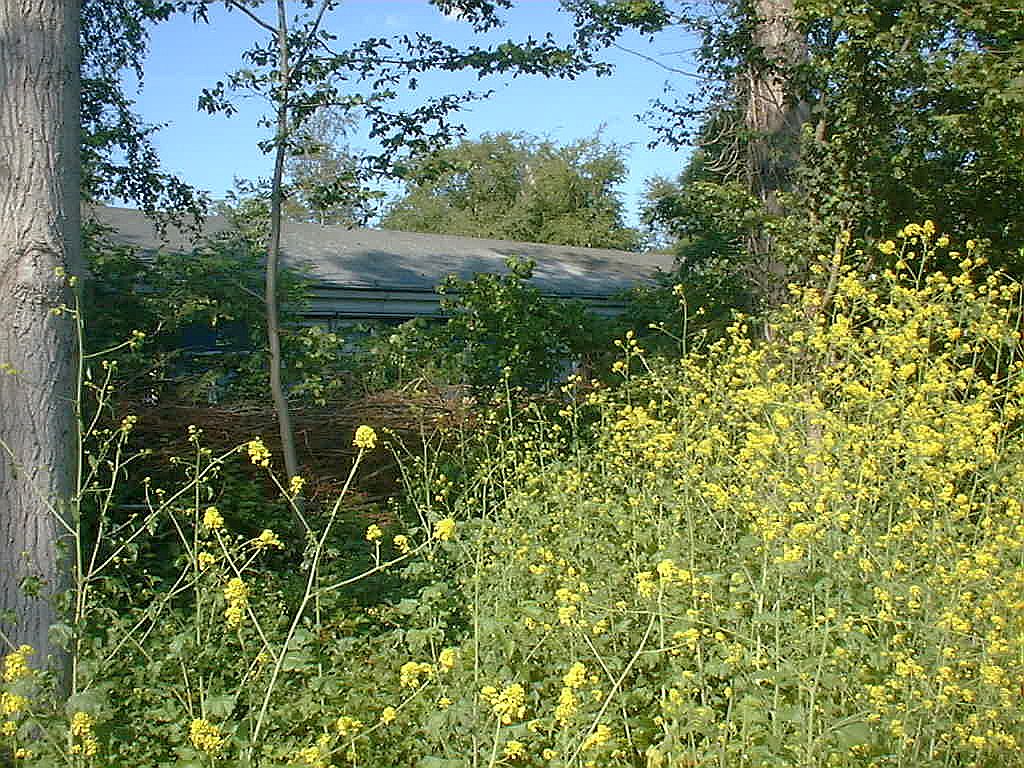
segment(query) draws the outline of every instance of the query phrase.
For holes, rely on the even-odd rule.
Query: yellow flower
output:
[[[291,478],[289,484],[289,493],[293,496],[297,496],[301,494],[305,484],[305,479],[297,475]]]
[[[658,563],[656,569],[660,578],[665,581],[670,582],[680,576],[681,572],[680,570],[671,559],[664,559]]]
[[[491,697],[488,703],[491,703],[494,714],[498,716],[503,724],[509,725],[525,716],[525,691],[520,684],[516,683],[508,686],[498,694]]]
[[[433,532],[435,538],[441,541],[448,541],[453,537],[456,530],[456,522],[451,518],[445,518],[435,523]]]
[[[612,731],[606,724],[599,724],[596,728],[584,741],[581,747],[581,751],[585,751],[602,746],[612,739]]]
[[[394,721],[397,717],[397,710],[391,706],[387,706],[381,711],[380,722],[386,725]]]
[[[365,425],[361,425],[356,430],[353,443],[355,447],[365,450],[370,450],[376,447],[377,441],[377,436],[375,431],[372,427]]]
[[[371,524],[367,529],[365,535],[365,539],[370,542],[375,542],[380,540],[383,536],[383,530],[376,524]]]
[[[189,732],[190,741],[198,751],[211,755],[216,755],[221,749],[224,743],[219,727],[202,718],[196,718],[191,721]]]
[[[70,750],[73,754],[80,754],[87,757],[95,756],[98,752],[98,742],[93,732],[94,722],[92,716],[84,712],[75,712],[71,719],[70,732],[75,741]]]
[[[522,742],[515,740],[510,740],[505,745],[503,752],[505,758],[508,759],[513,760],[526,757],[525,746]]]
[[[336,731],[340,736],[345,737],[352,735],[356,733],[363,728],[363,722],[359,720],[343,714],[336,723]]]
[[[456,649],[452,648],[446,648],[441,651],[438,657],[438,663],[442,670],[449,671],[455,667],[458,659],[458,653]]]
[[[327,764],[322,750],[319,745],[314,745],[298,750],[292,762],[304,763],[315,768],[326,768]]]
[[[210,506],[204,511],[203,524],[206,529],[210,531],[215,531],[222,530],[224,526],[224,520],[218,509],[214,506]]]
[[[269,467],[271,456],[269,449],[265,446],[260,437],[256,437],[247,443],[247,449],[250,460],[254,465],[265,467]]]
[[[878,245],[879,251],[885,255],[893,255],[896,251],[896,244],[892,240],[888,240]]]
[[[36,652],[30,645],[21,645],[18,649],[6,655],[4,661],[3,682],[12,682],[32,675],[32,671],[27,662],[27,658]]]
[[[0,692],[0,715],[8,716],[16,714],[23,711],[27,708],[28,701],[25,697],[7,692]]]
[[[270,529],[264,529],[260,535],[252,541],[253,545],[256,549],[261,551],[270,548],[285,549],[283,544],[275,532]]]
[[[580,662],[575,662],[563,678],[563,684],[570,689],[575,689],[580,687],[586,680],[586,666]]]
[[[229,628],[237,628],[241,626],[248,606],[248,588],[240,578],[236,577],[230,580],[223,590],[224,596],[228,604],[224,614]]]
[[[215,555],[206,551],[198,553],[197,561],[199,569],[204,570],[214,564],[216,561]]]
[[[656,589],[652,573],[648,571],[641,571],[636,574],[637,592],[642,597],[650,597],[654,593]]]
[[[393,540],[393,544],[395,548],[399,553],[404,555],[409,553],[411,550],[408,537],[404,535],[396,535]]]
[[[433,672],[433,667],[429,664],[410,661],[404,664],[400,669],[400,686],[405,687],[414,688],[419,686],[421,677],[429,679]]]

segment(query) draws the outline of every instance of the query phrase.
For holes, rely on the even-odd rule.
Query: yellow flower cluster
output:
[[[270,467],[271,458],[271,454],[269,450],[265,445],[260,437],[256,437],[248,442],[246,445],[248,455],[252,464],[266,468]]]
[[[510,740],[504,744],[503,753],[504,758],[508,760],[516,760],[526,758],[526,749],[523,742],[516,740]]]
[[[274,531],[270,529],[264,529],[259,536],[252,540],[252,545],[257,551],[261,551],[272,548],[281,550],[285,549],[283,543]]]
[[[400,686],[410,688],[416,688],[420,686],[421,682],[424,682],[432,677],[434,670],[431,664],[426,663],[409,661],[402,665],[400,669]]]
[[[365,539],[370,542],[375,542],[380,541],[383,537],[383,530],[376,524],[371,524],[367,529],[365,535]]]
[[[223,530],[224,526],[224,520],[216,506],[210,506],[205,510],[203,518],[203,524],[206,529],[212,532]]]
[[[219,754],[225,742],[219,727],[202,718],[196,718],[191,721],[189,729],[189,738],[193,746],[199,751],[212,756]]]
[[[362,450],[371,450],[375,448],[377,444],[377,436],[375,431],[372,427],[365,425],[361,425],[356,430],[353,442],[354,446]]]
[[[438,664],[442,671],[451,671],[456,665],[458,661],[458,651],[453,648],[445,648],[438,654]]]
[[[324,733],[318,737],[317,744],[297,750],[294,757],[291,762],[303,764],[315,768],[327,768],[331,763],[331,738],[330,734]]]
[[[611,742],[613,738],[613,734],[609,726],[602,723],[597,725],[596,727],[584,740],[581,747],[581,751],[586,751],[599,748]]]
[[[0,693],[0,715],[7,717],[18,714],[26,710],[28,706],[28,700],[24,697],[20,695],[5,691]]]
[[[243,624],[248,606],[248,587],[241,578],[235,577],[228,582],[223,591],[227,606],[224,614],[228,627],[233,629],[238,628]]]
[[[581,662],[575,662],[564,676],[562,681],[564,686],[571,689],[578,689],[586,682],[586,666]]]
[[[74,713],[71,719],[69,731],[72,738],[72,744],[69,751],[75,755],[81,755],[85,757],[95,757],[98,753],[99,745],[94,733],[95,720],[87,713],[79,711]]]
[[[451,518],[446,518],[436,522],[433,531],[434,538],[440,541],[448,541],[454,537],[456,530],[456,522]]]
[[[579,700],[575,692],[586,682],[586,666],[581,662],[576,661],[562,678],[563,687],[560,693],[554,716],[556,723],[563,727],[567,726],[576,714],[579,706]]]
[[[200,570],[205,570],[216,563],[216,557],[213,553],[206,551],[202,551],[198,553],[197,560],[197,565]]]
[[[36,652],[31,646],[23,644],[13,651],[5,656],[4,661],[4,666],[2,678],[4,682],[9,683],[32,676],[32,671],[28,664],[28,658]]]
[[[335,725],[335,729],[339,736],[344,738],[352,736],[360,731],[365,726],[361,720],[343,714],[337,721]]]
[[[525,691],[521,684],[513,683],[499,692],[494,686],[485,686],[481,691],[481,698],[490,705],[494,715],[498,717],[502,724],[509,725],[525,717],[526,710],[525,703]]]

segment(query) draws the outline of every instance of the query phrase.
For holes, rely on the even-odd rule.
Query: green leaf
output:
[[[237,699],[237,695],[225,694],[207,697],[205,703],[207,712],[214,717],[225,718],[230,715],[234,709]]]
[[[842,727],[835,731],[838,741],[842,748],[847,749],[857,745],[866,744],[872,742],[872,732],[867,723],[861,722],[855,722]]]

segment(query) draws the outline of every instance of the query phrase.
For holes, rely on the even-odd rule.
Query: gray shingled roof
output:
[[[518,255],[537,262],[532,283],[545,294],[567,298],[603,299],[650,281],[658,269],[670,270],[673,258],[665,254],[640,254],[617,250],[573,247],[451,236],[285,222],[282,235],[283,263],[301,269],[324,287],[387,291],[430,291],[452,273],[466,280],[480,272],[506,274],[505,258]],[[100,206],[92,211],[98,220],[111,228],[116,243],[135,247],[147,255],[160,251],[187,253],[193,249],[196,238],[171,226],[162,237],[141,211]],[[229,226],[224,217],[214,216],[205,219],[202,234],[210,238]]]

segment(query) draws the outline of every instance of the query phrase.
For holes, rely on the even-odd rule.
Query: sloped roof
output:
[[[332,286],[385,290],[431,290],[452,273],[466,280],[481,272],[504,274],[506,257],[515,256],[532,259],[537,264],[531,282],[545,294],[568,298],[607,297],[650,281],[659,269],[672,269],[672,256],[664,254],[643,254],[616,250],[562,246],[452,236],[286,222],[282,231],[282,256],[284,264],[301,270],[313,279]],[[172,226],[161,236],[150,220],[139,210],[99,206],[91,211],[99,222],[111,228],[114,242],[139,249],[144,254],[188,252],[195,248],[196,236]],[[228,228],[228,221],[218,215],[204,219],[201,236],[212,237]]]

